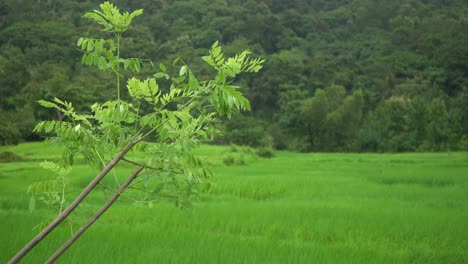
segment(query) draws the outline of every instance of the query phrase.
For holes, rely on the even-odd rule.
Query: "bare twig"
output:
[[[158,171],[162,171],[162,169],[160,168],[151,167],[151,166],[144,164],[140,163],[124,158],[122,158],[122,160],[128,163],[135,165],[144,167],[150,169]]]

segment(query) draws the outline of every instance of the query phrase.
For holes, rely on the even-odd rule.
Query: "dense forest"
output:
[[[122,46],[123,56],[147,58],[142,74],[146,75],[155,71],[154,66],[162,62],[169,66],[175,58],[180,57],[201,77],[211,75],[210,69],[200,57],[206,54],[211,45],[218,40],[228,56],[249,48],[256,56],[266,59],[264,69],[256,76],[243,76],[237,80],[251,102],[252,111],[234,116],[220,127],[223,133],[216,142],[305,151],[377,151],[382,152],[468,150],[468,5],[466,0],[399,0],[389,1],[367,0],[180,0],[150,0],[128,1],[113,1],[123,10],[144,9],[144,15],[136,19],[131,31],[124,35]],[[111,76],[81,65],[81,53],[75,48],[79,35],[96,33],[97,29],[81,18],[81,14],[97,8],[94,0],[1,0],[0,6],[0,144],[14,144],[24,140],[39,140],[32,132],[34,125],[40,120],[63,117],[38,105],[36,100],[57,97],[72,102],[78,110],[85,112],[93,102],[107,100],[112,94],[114,83]]]

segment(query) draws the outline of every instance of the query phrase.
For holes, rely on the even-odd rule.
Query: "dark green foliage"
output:
[[[223,155],[222,160],[224,164],[224,165],[228,166],[237,165],[245,165],[252,162],[253,161],[257,158],[258,153],[252,148],[248,146],[243,146],[231,145],[231,146],[228,152]]]
[[[253,147],[263,147],[272,145],[272,139],[265,129],[264,124],[253,117],[245,116],[238,114],[225,122],[223,136],[217,141],[230,144],[245,145]]]
[[[256,152],[259,157],[268,158],[272,158],[274,156],[274,152],[272,148],[266,147],[262,147],[258,149],[257,148]]]
[[[9,111],[4,111],[0,109],[0,145],[13,145],[19,143],[22,137],[20,130],[21,130],[21,126],[18,122],[16,113]],[[35,127],[33,123],[32,128]]]
[[[308,147],[313,150],[324,151],[340,150],[339,151],[353,150],[353,141],[359,129],[362,118],[363,100],[363,96],[361,91],[357,90],[351,95],[346,95],[346,89],[342,86],[336,85],[328,86],[325,90],[319,89],[316,90],[314,97],[307,99],[302,102],[302,109],[301,114],[303,122],[304,128],[307,132]]]
[[[230,0],[226,1],[193,0],[181,1],[119,1],[117,3],[123,10],[145,9],[145,16],[138,17],[138,24],[123,33],[125,37],[122,44],[129,48],[121,53],[122,57],[138,57],[159,62],[152,65],[149,60],[142,60],[140,75],[145,76],[161,62],[168,66],[168,71],[177,70],[170,66],[176,57],[182,57],[200,79],[211,75],[212,71],[200,58],[215,40],[219,40],[227,56],[231,56],[246,48],[266,59],[264,70],[254,77],[240,75],[231,85],[241,85],[251,104],[252,112],[244,121],[252,130],[243,134],[238,131],[229,140],[229,127],[225,131],[225,141],[239,144],[260,145],[258,138],[273,138],[272,145],[276,148],[288,148],[319,151],[390,151],[443,150],[460,148],[464,139],[468,138],[467,94],[468,80],[468,7],[466,1],[433,1],[411,0],[391,1],[349,0],[332,1],[314,0],[275,1],[271,0],[253,1]],[[28,111],[37,120],[60,118],[55,111],[45,111],[32,102],[42,98],[50,100],[52,94],[75,103],[75,108],[82,111],[86,105],[111,98],[113,91],[109,84],[110,75],[75,66],[82,53],[68,47],[79,40],[77,32],[87,31],[91,35],[99,34],[97,28],[88,29],[79,14],[94,7],[94,1],[25,1],[20,9],[15,1],[5,0],[0,6],[0,108],[15,112]],[[310,126],[317,121],[306,111],[319,111],[315,92],[335,85],[343,87],[346,95],[339,107],[330,106],[319,126]],[[398,122],[397,111],[406,111],[402,127],[392,127],[389,123]],[[442,124],[427,124],[436,113],[441,113]],[[399,98],[407,104],[398,106],[392,97]],[[385,111],[390,108],[397,112],[387,117]],[[136,63],[126,66],[132,69]]]
[[[22,160],[22,158],[14,153],[15,152],[7,151],[2,151],[4,152],[0,152],[0,163],[5,162],[14,162]]]

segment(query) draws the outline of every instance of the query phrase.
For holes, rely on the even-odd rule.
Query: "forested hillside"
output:
[[[132,30],[125,34],[122,46],[123,56],[147,58],[142,75],[154,72],[152,64],[158,65],[160,61],[170,66],[175,57],[181,57],[200,77],[212,74],[201,58],[215,41],[219,40],[227,56],[246,49],[267,60],[263,70],[253,77],[246,76],[237,80],[250,100],[253,112],[235,116],[224,124],[224,136],[219,138],[218,142],[293,149],[303,151],[417,151],[468,150],[468,3],[464,0],[402,0],[386,1],[364,0],[180,0],[150,0],[128,1],[114,1],[121,9],[132,10],[143,8],[145,15],[136,19]],[[81,18],[81,14],[96,8],[96,1],[76,0],[1,0],[0,6],[0,144],[14,144],[21,140],[39,139],[31,131],[38,120],[63,117],[39,106],[35,101],[55,97],[70,101],[81,111],[89,111],[88,105],[112,96],[113,84],[112,77],[81,65],[81,53],[75,48],[78,37],[83,32],[96,33],[97,29]]]

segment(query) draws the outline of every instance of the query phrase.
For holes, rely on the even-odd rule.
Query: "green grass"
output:
[[[136,208],[128,201],[121,199],[64,254],[58,263],[468,263],[468,153],[369,154],[305,154],[277,152],[272,159],[248,159],[247,166],[223,166],[223,157],[230,147],[203,146],[198,153],[214,167],[216,186],[208,193],[204,193],[194,209],[180,210],[167,203],[158,204],[153,208]],[[39,143],[8,147],[1,147],[0,152],[10,150],[21,157],[20,162],[0,163],[0,262],[4,263],[36,233],[30,230],[48,213],[44,208],[28,213],[27,186],[33,181],[51,176],[37,165],[42,159],[56,159],[58,149]],[[68,226],[63,226],[51,235],[25,258],[24,263],[40,263],[53,253],[70,234]],[[81,209],[74,217],[80,224],[104,202],[102,192],[96,191],[86,201],[87,207]],[[93,177],[93,172],[79,164],[73,171],[73,196]],[[127,166],[118,171],[123,175],[132,169]]]

